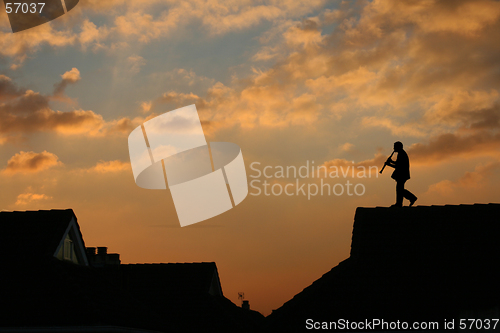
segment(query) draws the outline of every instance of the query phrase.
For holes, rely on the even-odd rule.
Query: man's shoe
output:
[[[402,206],[403,205],[394,204],[389,207],[395,208],[393,207],[401,208]]]
[[[410,201],[409,207],[413,206],[413,205],[416,201],[418,198],[416,198],[412,201]]]

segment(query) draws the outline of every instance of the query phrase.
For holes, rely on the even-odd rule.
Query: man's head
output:
[[[398,141],[394,143],[394,151],[398,152],[402,150],[403,150],[403,144],[399,141]]]

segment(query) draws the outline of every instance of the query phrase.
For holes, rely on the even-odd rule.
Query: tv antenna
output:
[[[250,310],[249,301],[244,299],[244,293],[242,292],[238,292],[238,299],[240,299],[242,303],[241,302],[241,306],[243,309]]]

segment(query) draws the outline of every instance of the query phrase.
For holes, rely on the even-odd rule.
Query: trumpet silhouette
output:
[[[395,152],[394,150],[391,155],[390,155],[386,161],[386,162],[390,160]],[[384,170],[386,166],[386,164],[384,164],[384,166],[382,168],[379,173],[380,173],[381,175]]]

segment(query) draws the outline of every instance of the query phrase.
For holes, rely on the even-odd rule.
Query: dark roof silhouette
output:
[[[128,288],[137,292],[143,291],[146,292],[150,291],[161,292],[169,296],[207,293],[212,295],[223,296],[217,269],[215,262],[202,262],[200,263],[168,263],[146,264],[129,264],[121,265],[120,269],[122,275],[127,274],[126,284]]]
[[[15,330],[23,327],[42,328],[59,327],[67,331],[86,329],[99,332],[123,332],[134,328],[136,332],[154,331],[199,332],[211,327],[220,332],[257,332],[263,319],[259,313],[242,309],[222,296],[216,263],[146,264],[112,265],[97,268],[58,259],[54,254],[68,229],[75,227],[82,237],[73,210],[61,210],[16,212],[0,212],[0,247],[1,251],[0,298],[6,306],[0,312],[0,329],[9,327]]]
[[[476,204],[472,205],[423,206],[396,208],[357,208],[355,216],[350,257],[333,268],[266,318],[271,330],[291,332],[306,331],[306,319],[311,318],[317,321],[334,321],[340,318],[351,320],[363,320],[371,318],[381,318],[387,320],[437,320],[442,323],[444,319],[476,317],[494,314],[498,317],[500,302],[500,271],[497,266],[500,259],[500,204]]]
[[[53,256],[72,218],[77,219],[72,209],[65,210],[53,210],[0,212],[0,250],[2,254],[10,254],[10,256],[2,256],[1,260],[7,260],[14,255],[16,260],[21,257],[33,258],[34,257],[49,257]],[[81,238],[81,233],[78,227],[78,232]]]

